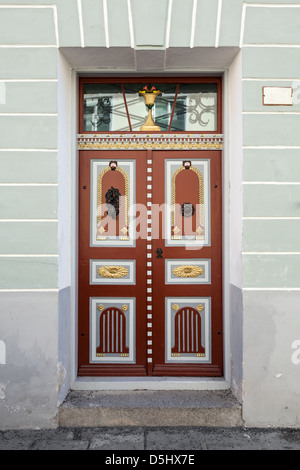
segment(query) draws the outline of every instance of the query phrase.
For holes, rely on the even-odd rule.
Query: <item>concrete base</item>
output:
[[[201,426],[234,427],[243,425],[241,406],[229,391],[138,391],[95,391],[91,392],[79,391],[71,391],[59,410],[59,426],[64,427],[96,427],[131,426]]]

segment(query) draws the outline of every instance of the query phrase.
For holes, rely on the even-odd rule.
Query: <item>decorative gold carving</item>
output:
[[[199,183],[199,221],[201,225],[204,225],[204,183],[202,173],[196,168],[191,165],[190,164],[189,169],[197,174]],[[173,208],[171,214],[171,221],[172,225],[175,225],[175,215],[176,193],[176,177],[181,171],[186,170],[185,166],[182,166],[176,170],[173,174],[171,184],[171,203]]]
[[[107,278],[121,278],[125,277],[128,273],[128,269],[126,267],[122,266],[102,266],[97,269],[97,273],[102,277]]]
[[[103,311],[104,309],[104,307],[101,303],[98,307],[99,312],[100,311]]]
[[[172,308],[173,308],[174,311],[178,311],[179,309],[179,305],[178,304],[174,304]]]
[[[108,134],[104,135],[98,134],[78,134],[78,150],[96,150],[105,149],[110,150],[147,149],[162,149],[195,150],[199,149],[208,150],[219,150],[223,149],[223,134],[181,134],[177,136],[176,134],[157,134],[153,135],[139,134],[130,135],[116,134]]]
[[[167,150],[165,149],[176,150],[223,150],[223,143],[205,142],[206,143],[198,142],[193,142],[189,143],[181,142],[153,142],[149,141],[145,142],[116,142],[98,141],[96,142],[78,142],[78,150],[99,150],[106,149],[125,150],[130,149],[134,150],[147,149],[160,149]]]
[[[201,267],[193,265],[182,265],[184,266],[179,266],[175,267],[172,271],[173,273],[176,277],[185,278],[194,278],[198,277],[203,274],[204,274],[204,269]]]
[[[199,226],[196,230],[196,231],[198,234],[196,237],[197,240],[203,240],[204,238],[204,234],[203,236],[204,230],[203,228]]]
[[[111,171],[111,168],[108,166],[101,171],[98,177],[97,192],[97,224],[100,224],[102,219],[101,211],[102,201],[102,184],[103,176],[109,171]],[[100,234],[100,235],[105,231],[101,226],[99,230]]]
[[[180,240],[182,238],[180,234],[179,236],[179,232],[182,231],[176,226],[175,228],[174,226],[173,233],[174,231],[174,235],[172,235],[172,239],[175,240]]]
[[[175,171],[172,176],[171,187],[171,202],[173,209],[172,207],[171,218],[171,223],[173,227],[175,224],[175,213],[176,193],[176,178],[179,173],[183,170],[186,169],[182,166],[175,170]]]
[[[107,172],[111,171],[111,166],[108,166],[101,171],[98,177],[97,192],[97,225],[101,224],[102,216],[102,181],[104,176]],[[128,175],[125,170],[124,170],[118,166],[113,170],[120,172],[124,178],[125,184],[125,222],[128,227],[129,223],[129,179]],[[99,227],[97,234],[97,240],[102,240],[106,238],[100,237],[105,231],[103,227]],[[122,240],[128,240],[128,238],[122,238]],[[122,230],[123,231],[126,228],[125,226]]]
[[[125,313],[128,309],[128,306],[127,305],[123,305],[122,308],[122,309]]]
[[[199,312],[204,310],[204,306],[201,304],[200,303],[197,307],[197,309]]]
[[[209,142],[211,143],[194,142],[187,144],[183,142],[173,143],[175,142],[166,142],[162,143],[150,142],[106,142],[87,143],[83,142],[78,142],[78,150],[99,150],[106,149],[125,150],[130,149],[134,150],[147,149],[160,149],[167,150],[165,149],[176,150],[223,150],[223,143],[219,143]]]
[[[197,174],[199,183],[199,220],[201,225],[204,225],[204,183],[202,173],[196,168],[191,165],[190,167],[190,171],[191,170]]]

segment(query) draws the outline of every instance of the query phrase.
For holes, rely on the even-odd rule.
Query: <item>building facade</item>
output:
[[[190,389],[231,390],[241,404],[245,426],[299,427],[300,326],[299,308],[300,300],[300,194],[300,1],[186,0],[0,0],[0,428],[56,427],[58,409],[70,390]],[[123,194],[146,208],[146,221],[153,224],[153,205],[178,203],[184,221],[194,218],[200,205],[200,223],[193,228],[194,240],[174,223],[174,215],[168,216],[170,235],[153,237],[153,228],[135,242],[127,212],[117,237],[106,235],[97,211],[107,196],[116,210],[115,194]],[[151,82],[162,93],[149,108],[159,127],[140,130],[146,116],[142,89]],[[191,99],[203,99],[205,114],[191,122]],[[103,350],[104,336],[112,338]],[[102,190],[105,185],[120,193]]]

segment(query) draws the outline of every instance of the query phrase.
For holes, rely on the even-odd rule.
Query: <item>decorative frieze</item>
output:
[[[131,150],[148,149],[181,150],[223,150],[223,135],[221,134],[165,134],[161,133],[155,134],[114,134],[78,134],[78,150]]]

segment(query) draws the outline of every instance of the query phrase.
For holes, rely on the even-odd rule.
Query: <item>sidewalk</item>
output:
[[[225,450],[300,450],[300,429],[282,429],[240,428],[190,427],[127,427],[107,428],[62,428],[50,430],[16,430],[0,431],[0,450],[80,450],[127,451],[175,451],[178,455],[178,451]]]

